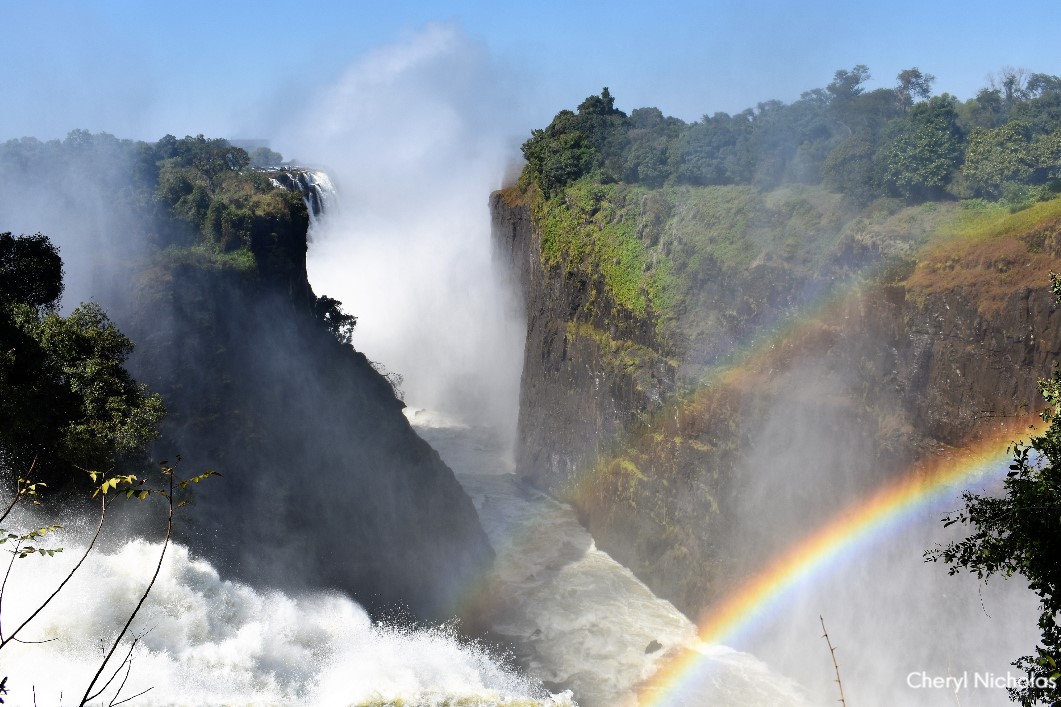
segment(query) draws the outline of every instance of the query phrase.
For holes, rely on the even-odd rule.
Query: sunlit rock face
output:
[[[1046,285],[1046,272],[1061,265],[1050,244],[1022,237],[1002,246],[1044,272],[1037,280],[1024,282],[990,264],[954,267],[927,253],[915,269],[905,232],[888,242],[854,246],[838,235],[813,269],[800,264],[793,253],[764,251],[740,266],[705,258],[669,311],[632,312],[611,298],[603,263],[592,260],[549,262],[539,225],[534,196],[509,189],[492,197],[495,245],[522,288],[528,322],[521,390],[517,458],[518,471],[529,480],[572,501],[601,546],[691,617],[698,614],[734,582],[846,505],[915,463],[996,430],[1012,416],[1037,407],[1036,382],[1061,352],[1061,316]],[[662,241],[644,240],[648,252],[675,259],[683,246],[676,233],[684,206],[677,202],[661,229]],[[770,212],[760,219],[785,218]]]

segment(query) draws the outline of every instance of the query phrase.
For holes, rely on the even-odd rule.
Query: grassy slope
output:
[[[529,202],[542,239],[541,260],[547,268],[577,269],[600,277],[611,300],[635,316],[653,319],[666,340],[707,279],[762,264],[774,264],[807,279],[844,267],[855,275],[904,285],[916,297],[956,287],[986,289],[977,295],[988,309],[1004,293],[1029,285],[1032,272],[1044,276],[1061,247],[1057,234],[1061,223],[1061,198],[1038,203],[1014,213],[1007,207],[977,200],[904,206],[892,200],[881,200],[858,213],[845,208],[840,196],[818,187],[788,187],[764,193],[745,186],[647,188],[622,184],[600,185],[584,179],[568,187],[562,195],[546,200],[535,190],[508,189],[506,200]],[[837,264],[846,250],[856,252],[856,264]]]

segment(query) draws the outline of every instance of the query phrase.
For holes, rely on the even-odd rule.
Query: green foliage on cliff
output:
[[[152,197],[161,217],[158,221],[163,243],[175,248],[169,252],[177,261],[202,262],[209,257],[217,267],[250,268],[255,253],[281,240],[301,239],[308,225],[308,214],[300,194],[272,187],[266,174],[248,169],[250,158],[246,152],[220,139],[207,139],[201,136],[178,139],[168,135],[156,143],[142,148],[140,159],[145,171],[157,175]],[[235,258],[225,256],[236,251],[244,252]]]
[[[99,194],[104,198],[103,208],[125,228],[137,231],[121,237],[147,244],[171,257],[173,262],[204,267],[256,270],[278,250],[282,259],[291,253],[285,252],[304,240],[309,217],[301,194],[274,187],[267,174],[251,168],[248,153],[222,139],[209,139],[202,136],[179,138],[168,135],[153,143],[119,140],[110,135],[73,131],[66,139],[43,142],[30,138],[0,143],[0,169],[23,176],[28,190],[33,182],[64,190],[67,197],[84,198],[84,210],[99,209]],[[97,235],[109,242],[115,240],[115,235],[103,233]],[[91,233],[93,220],[87,217],[84,231]],[[118,258],[125,254],[108,253],[108,257]]]
[[[599,272],[607,294],[616,304],[637,315],[644,316],[650,308],[659,311],[667,296],[669,265],[667,259],[651,250],[644,240],[646,230],[639,227],[645,214],[642,203],[646,189],[624,185],[603,185],[587,179],[574,183],[557,197],[537,199],[534,215],[542,237],[541,256],[546,266],[560,266],[568,269]]]
[[[663,341],[699,336],[682,323],[706,286],[754,266],[779,267],[798,277],[845,278],[857,273],[910,271],[915,251],[932,239],[944,239],[962,217],[982,226],[1006,209],[1016,211],[1053,197],[1061,186],[1061,78],[1008,70],[974,98],[964,102],[948,95],[931,96],[932,76],[914,68],[899,73],[894,87],[865,91],[870,69],[862,65],[837,71],[828,86],[807,92],[791,105],[771,100],[735,115],[718,113],[688,124],[648,107],[622,113],[607,88],[572,110],[561,111],[547,128],[536,130],[523,147],[527,162],[517,189],[532,196],[543,264],[600,281],[607,301],[639,318],[648,317]],[[999,210],[973,208],[956,212],[948,202],[975,197],[1005,205]],[[720,314],[735,319],[762,311],[763,302]],[[903,206],[920,204],[927,212],[903,211]]]
[[[884,149],[885,181],[895,190],[908,198],[921,199],[942,195],[962,161],[963,149],[963,137],[955,108],[955,99],[945,94],[914,105],[904,122],[897,122],[889,126],[894,134]]]
[[[783,188],[766,193],[746,184],[699,187],[679,185],[654,189],[623,183],[602,184],[587,175],[550,198],[531,188],[526,193],[541,240],[540,260],[546,268],[559,268],[600,284],[604,300],[591,303],[598,313],[606,306],[616,306],[639,319],[649,320],[661,340],[687,335],[680,330],[704,285],[761,262],[778,262],[807,274],[823,267],[836,252],[847,217],[839,197],[815,186]]]

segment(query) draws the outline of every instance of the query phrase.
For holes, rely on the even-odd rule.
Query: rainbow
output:
[[[955,450],[944,458],[923,462],[842,511],[818,529],[776,557],[757,574],[720,601],[704,614],[698,625],[698,639],[708,644],[730,643],[767,617],[798,587],[827,571],[851,551],[902,525],[903,521],[936,502],[953,500],[955,493],[971,484],[986,480],[1008,465],[1010,446],[1017,428],[1010,424],[964,450]],[[657,707],[681,703],[675,699],[695,681],[708,662],[704,655],[690,649],[659,670],[641,691],[641,707]]]

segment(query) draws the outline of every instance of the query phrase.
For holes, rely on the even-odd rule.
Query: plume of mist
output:
[[[483,49],[449,25],[432,25],[399,43],[379,49],[352,65],[335,85],[320,93],[295,120],[282,129],[275,143],[286,155],[329,172],[339,192],[340,207],[317,224],[309,254],[310,279],[316,291],[342,300],[345,309],[359,317],[353,344],[371,359],[402,375],[408,404],[449,411],[469,421],[494,423],[513,433],[522,357],[522,324],[506,288],[491,266],[490,221],[487,200],[491,191],[500,187],[521,131],[513,128],[516,102],[505,74],[493,65]]]
[[[982,586],[972,575],[949,576],[945,565],[925,563],[922,553],[938,544],[961,537],[961,527],[943,528],[940,516],[961,504],[956,497],[943,504],[926,506],[894,528],[846,549],[822,571],[807,576],[776,610],[733,647],[751,652],[782,673],[801,681],[822,704],[837,699],[832,666],[818,619],[823,614],[837,651],[845,692],[851,704],[899,704],[917,706],[956,704],[952,690],[921,688],[921,676],[969,676],[969,687],[959,692],[957,705],[1001,706],[1009,703],[1005,690],[973,687],[974,674],[1017,674],[1008,663],[1031,650],[1037,639],[1035,598],[1022,579],[996,580]],[[780,392],[748,440],[749,455],[738,472],[736,527],[732,532],[737,554],[760,555],[762,547],[784,548],[794,544],[889,477],[876,452],[866,412],[855,411],[853,389],[858,375],[833,361],[804,362],[775,380]],[[911,673],[918,688],[907,683]]]
[[[131,167],[135,154],[132,144],[105,134],[91,135],[82,131],[72,131],[64,141],[41,142],[32,138],[25,138],[0,146],[0,171],[5,176],[0,191],[0,230],[21,234],[44,233],[59,248],[64,268],[63,308],[69,309],[84,301],[99,301],[106,306],[115,299],[114,263],[134,257],[144,246],[136,216],[116,206],[115,196],[131,184]]]

